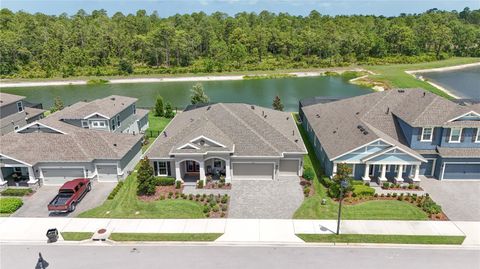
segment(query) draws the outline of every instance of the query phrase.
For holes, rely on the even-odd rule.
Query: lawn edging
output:
[[[118,242],[153,241],[170,241],[187,242],[185,241],[194,242],[209,242],[214,241],[220,237],[224,233],[111,233],[109,237],[110,240]]]
[[[61,235],[65,242],[66,241],[81,241],[91,239],[94,233],[92,232],[61,232]]]
[[[301,239],[308,243],[352,243],[356,244],[361,243],[386,244],[423,244],[446,245],[461,245],[467,236],[456,236],[422,235],[394,235],[372,234],[342,234],[338,235],[334,234],[295,234]]]

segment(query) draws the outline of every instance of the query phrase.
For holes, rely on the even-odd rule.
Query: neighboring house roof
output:
[[[432,93],[426,92],[420,89],[400,89],[374,93],[328,103],[311,105],[303,108],[304,113],[330,159],[334,159],[339,156],[354,149],[379,139],[383,140],[401,149],[418,157],[422,158],[418,153],[408,147],[402,130],[399,124],[398,117],[413,127],[440,126],[446,125],[448,121],[471,111],[480,111],[478,105],[461,105],[447,100]],[[464,124],[476,124],[480,122],[468,122]]]
[[[172,155],[179,154],[204,154],[208,152],[233,152],[233,156],[243,157],[266,156],[278,157],[286,153],[306,153],[302,139],[291,114],[262,107],[243,104],[229,103],[220,103],[192,109],[178,114],[159,137],[155,141],[146,154],[150,158],[168,158]],[[198,143],[198,139],[205,141],[203,145]]]
[[[478,158],[480,155],[480,148],[453,148],[441,147],[437,147],[437,150],[440,156],[444,158]]]
[[[44,113],[46,110],[35,108],[29,107],[25,107],[26,117],[27,122],[30,119],[40,115]]]
[[[130,97],[114,95],[112,95],[101,99],[97,99],[90,102],[80,102],[73,105],[67,111],[63,111],[62,115],[63,119],[83,119],[92,115],[97,114],[109,118],[113,117],[122,111],[126,108],[135,103],[138,99]]]
[[[0,107],[16,102],[26,98],[27,97],[12,94],[4,93],[5,92],[0,92]]]

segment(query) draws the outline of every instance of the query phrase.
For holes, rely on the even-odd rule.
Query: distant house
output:
[[[152,161],[156,176],[170,176],[182,181],[194,183],[199,180],[205,180],[207,176],[216,177],[225,177],[226,183],[232,180],[275,180],[282,176],[297,177],[302,174],[303,162],[303,156],[307,153],[292,114],[252,105],[219,103],[204,106],[194,107],[177,115],[155,141],[145,155]]]
[[[314,146],[317,157],[322,164],[328,176],[336,175],[338,163],[345,163],[352,168],[352,176],[357,179],[372,181],[418,182],[421,175],[444,180],[480,179],[480,103],[472,101],[452,102],[436,95],[419,89],[401,89],[375,93],[336,101],[322,103],[312,102],[308,105],[301,107],[302,125],[307,132],[309,139]]]
[[[135,103],[136,99],[122,96],[111,96],[106,98],[93,101],[88,103],[80,102],[56,112],[47,117],[26,125],[13,132],[0,137],[0,185],[35,185],[39,183],[47,185],[59,185],[70,179],[83,177],[95,179],[102,181],[116,181],[126,176],[140,159],[143,137],[139,132],[147,127],[147,111],[135,109]]]
[[[23,96],[16,95],[0,92],[0,136],[14,131],[30,123],[42,118],[45,110],[29,106],[31,104],[24,101],[25,97]]]

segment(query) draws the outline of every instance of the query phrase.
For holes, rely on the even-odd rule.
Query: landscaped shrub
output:
[[[333,180],[326,176],[322,177],[321,180],[322,182],[321,183],[327,188],[328,188],[334,183]]]
[[[21,198],[13,197],[9,197],[7,198],[0,198],[0,213],[3,214],[9,214],[13,213],[20,208],[23,204],[23,202]]]
[[[304,190],[304,195],[307,196],[308,196],[310,192],[310,188],[308,187],[307,186]]]
[[[409,184],[408,187],[408,189],[413,189],[414,187],[414,185],[413,184]]]
[[[116,195],[120,189],[121,189],[124,184],[124,181],[120,181],[111,192],[107,198],[108,200],[112,200]]]
[[[29,188],[17,188],[19,189],[11,188],[7,188],[7,189],[2,192],[1,191],[1,196],[24,196],[32,193],[33,191]]]
[[[392,196],[392,197],[396,198],[394,197],[397,197],[397,193],[393,193]]]
[[[157,186],[171,186],[175,184],[176,180],[175,178],[169,177],[156,177],[155,180]],[[179,180],[178,183],[179,181],[181,185],[181,183]]]
[[[213,206],[212,209],[214,212],[218,212],[220,209],[218,205],[219,204],[217,204]]]
[[[229,198],[227,194],[226,193],[223,197],[222,195],[221,202],[221,203],[226,204],[228,202],[228,198]]]
[[[386,182],[383,183],[383,188],[386,189],[388,189],[390,187],[390,183]]]
[[[221,210],[223,211],[227,211],[228,207],[226,204],[224,204],[221,206]]]
[[[175,183],[175,187],[176,189],[180,189],[182,185],[182,182],[180,181],[176,181]]]
[[[357,196],[372,196],[375,194],[375,190],[372,188],[368,186],[364,185],[354,185],[353,188],[353,194],[355,194]]]
[[[313,168],[308,166],[309,167],[304,168],[303,174],[302,177],[307,180],[313,180],[315,176],[315,172],[314,172]]]
[[[355,184],[355,186],[358,185],[364,185],[364,184],[362,180],[350,180],[350,185],[354,186]]]
[[[203,213],[206,213],[210,212],[210,207],[207,205],[205,205],[203,209]]]
[[[199,180],[197,184],[197,188],[201,189],[202,187],[203,189],[204,183],[203,185],[203,180]]]
[[[424,211],[429,214],[437,214],[441,212],[441,206],[435,203],[431,198],[427,197],[423,202],[421,206]]]

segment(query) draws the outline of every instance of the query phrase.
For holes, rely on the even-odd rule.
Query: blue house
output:
[[[480,102],[471,100],[457,100],[453,102],[421,89],[397,89],[328,102],[322,99],[301,100],[300,105],[300,115],[303,127],[315,149],[316,156],[323,166],[327,175],[334,176],[340,163],[348,164],[352,170],[352,176],[356,179],[381,183],[386,181],[419,183],[421,176],[433,177],[442,180],[480,180]]]

